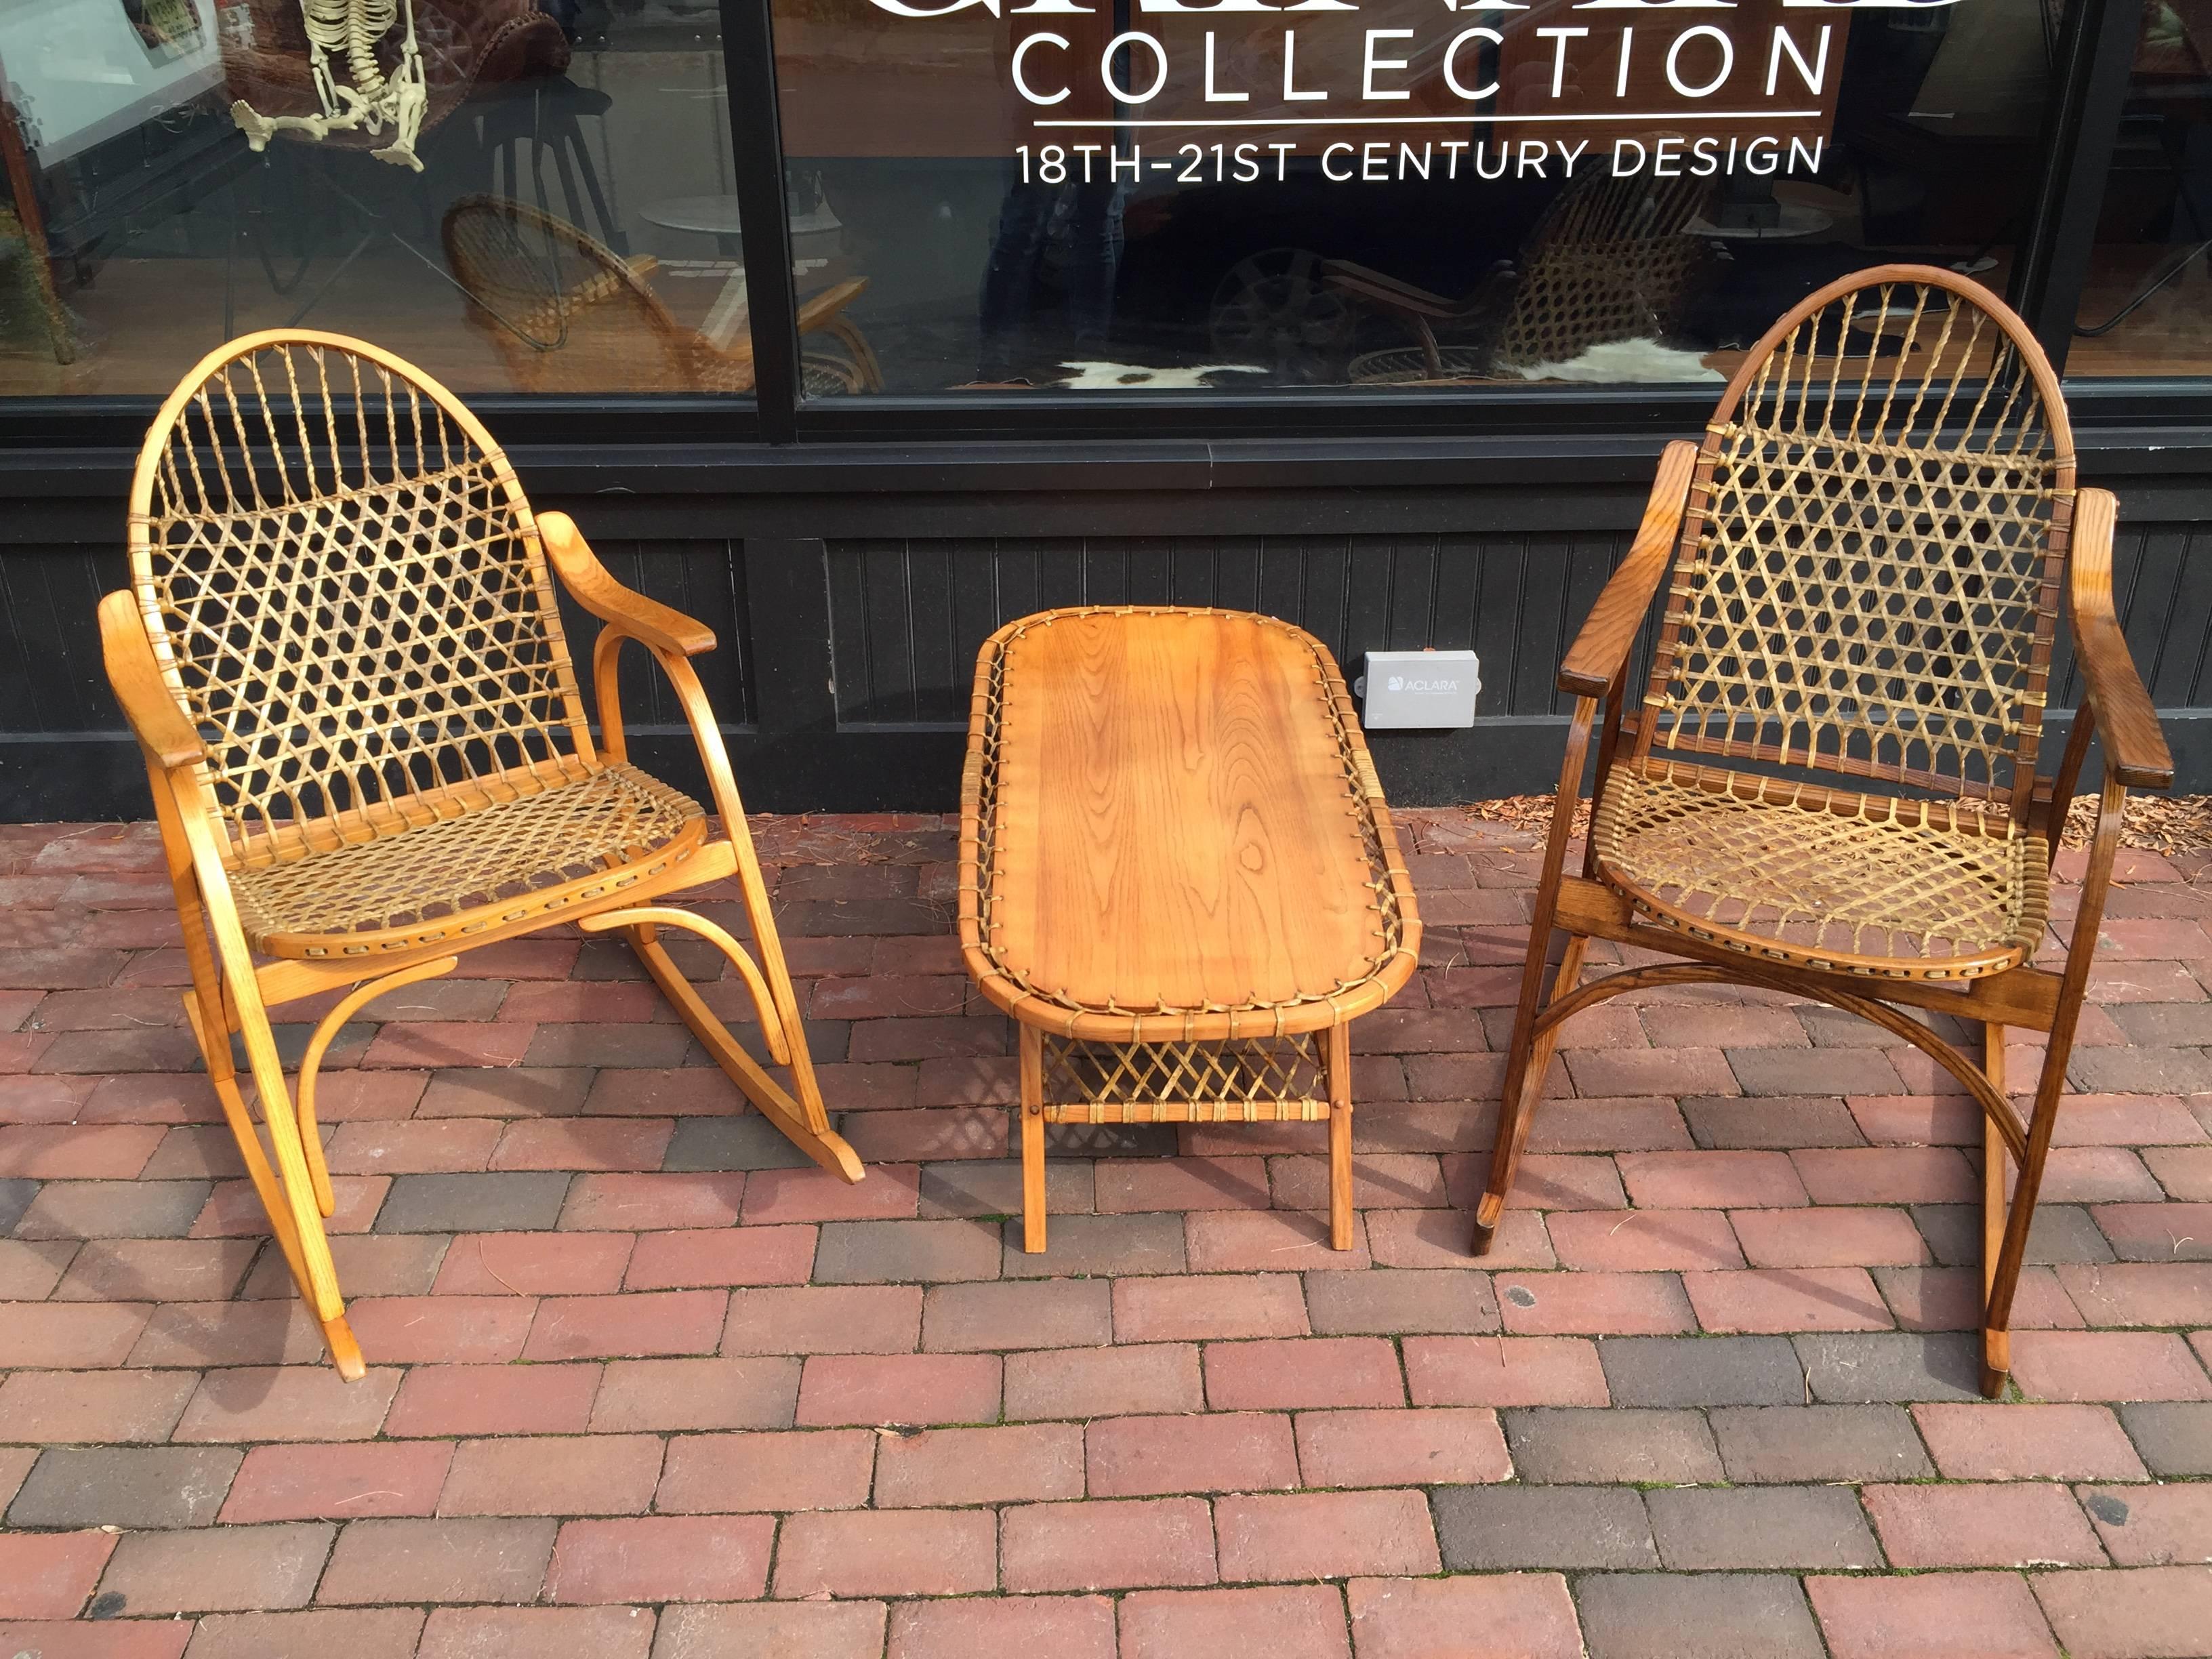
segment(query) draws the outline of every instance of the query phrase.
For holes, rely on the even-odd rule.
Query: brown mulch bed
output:
[[[2165,854],[2212,850],[2212,795],[2168,796],[2132,793],[2126,804],[2121,837],[2124,846]],[[1468,810],[1474,817],[1539,833],[1547,831],[1554,798],[1549,795],[1524,795],[1472,803]],[[2069,814],[2061,844],[2070,848],[2088,846],[2097,807],[2095,796],[2078,798]],[[1578,836],[1587,834],[1590,802],[1579,802],[1573,832]]]

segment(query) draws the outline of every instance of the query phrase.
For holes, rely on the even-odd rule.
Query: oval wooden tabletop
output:
[[[1296,629],[1241,613],[1140,611],[1068,612],[1024,629],[1006,644],[997,757],[991,954],[1000,969],[1047,997],[1082,1006],[1139,1012],[1252,1009],[1325,997],[1370,975],[1389,951],[1362,829],[1363,798],[1349,775],[1331,700],[1332,671],[1316,642]]]

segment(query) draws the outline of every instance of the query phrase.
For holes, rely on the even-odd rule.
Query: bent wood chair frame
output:
[[[337,1206],[315,1114],[318,1072],[338,1030],[378,996],[453,972],[465,952],[562,923],[623,936],[686,1024],[744,1094],[811,1158],[851,1182],[863,1170],[827,1119],[760,868],[720,730],[690,659],[716,643],[707,627],[617,582],[563,514],[534,516],[506,458],[476,418],[443,387],[404,361],[356,339],[307,331],[270,331],[231,342],[198,364],[160,410],[141,453],[129,507],[131,583],[99,606],[106,672],[145,761],[191,977],[184,1010],[273,1235],[342,1374],[356,1380],[365,1363],[347,1322],[325,1225]],[[616,670],[626,643],[639,644],[670,681],[696,743],[723,834],[714,838],[696,803],[628,765]],[[696,933],[727,956],[750,995],[770,1059],[789,1073],[788,1091],[740,1044],[682,973],[659,937],[668,927]],[[604,623],[592,656],[600,730],[592,734],[559,622],[548,564],[570,597]],[[734,877],[742,895],[753,949],[672,899],[683,890]],[[302,998],[330,996],[289,1091],[270,1011]],[[258,1093],[258,1122],[241,1091],[232,1034]]]
[[[1726,982],[1810,998],[1867,1018],[1933,1059],[1983,1113],[1984,1392],[2004,1393],[2014,1300],[2110,883],[2127,789],[2171,785],[2171,756],[2113,612],[2111,494],[2075,488],[2073,445],[2056,376],[2026,325],[1986,289],[1943,270],[1887,265],[1839,280],[1805,300],[1763,337],[1726,388],[1701,443],[1668,444],[1633,544],[1565,656],[1557,683],[1577,699],[1537,889],[1489,1179],[1473,1230],[1475,1255],[1491,1249],[1563,1022],[1601,1000],[1632,991]],[[2104,763],[2094,834],[2062,969],[2033,965],[2047,923],[2047,870],[2095,738]],[[2063,577],[2083,696],[2055,775],[2039,779],[2035,757]],[[2024,1115],[2007,1088],[2006,1028],[2045,1033],[2044,1060]],[[1592,939],[1684,959],[1579,982]],[[1632,713],[1625,696],[1637,635],[1669,574],[1646,696]],[[1594,734],[1595,814],[1578,873],[1565,865]],[[1911,1011],[1981,1025],[1979,1064]],[[1670,817],[1717,825],[1674,839],[1671,867],[1644,850],[1668,838]],[[1715,865],[1753,872],[1732,895]],[[1948,861],[1973,881],[1927,873]]]

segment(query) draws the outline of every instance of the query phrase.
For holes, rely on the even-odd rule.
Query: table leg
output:
[[[1030,1025],[1018,1025],[1019,1039],[1019,1081],[1024,1198],[1024,1249],[1031,1255],[1044,1252],[1047,1242],[1047,1212],[1044,1160],[1042,1064],[1041,1033]]]
[[[1354,1245],[1352,1195],[1351,1066],[1348,1024],[1340,1022],[1326,1032],[1326,1070],[1330,1103],[1329,1133],[1330,1158],[1331,1245],[1336,1250],[1350,1250]]]

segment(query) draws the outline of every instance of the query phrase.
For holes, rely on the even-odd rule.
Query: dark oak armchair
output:
[[[1995,1398],[2006,1384],[2010,1314],[2112,873],[2126,791],[2170,786],[2172,762],[2112,611],[2113,496],[2075,487],[2075,449],[2056,376],[2026,325],[1985,289],[1943,270],[1888,265],[1845,278],[1810,296],[1765,334],[1727,387],[1701,444],[1669,444],[1634,543],[1566,655],[1558,684],[1577,700],[1538,890],[1489,1182],[1476,1217],[1474,1253],[1491,1248],[1562,1023],[1599,1000],[1642,988],[1727,981],[1811,997],[1868,1018],[1931,1056],[1984,1114],[1984,1389]],[[2094,739],[2102,737],[2103,771],[2094,844],[2062,968],[2032,965],[2049,922],[2048,868]],[[2054,775],[2039,779],[2036,763],[2063,584],[2086,696]],[[2047,1033],[2044,1060],[2025,1115],[2008,1094],[2002,1033],[2010,1025]],[[1590,939],[1633,945],[1681,960],[1579,981]],[[1664,605],[1641,708],[1625,704],[1631,652],[1662,582]],[[1596,738],[1595,813],[1579,874],[1563,869],[1592,736]],[[1938,1011],[1983,1027],[1979,1064],[1912,1014]],[[1546,992],[1553,935],[1564,946]]]

